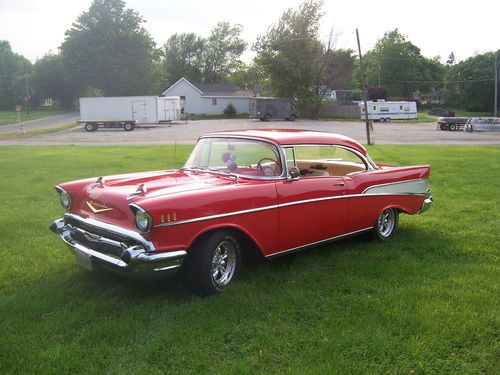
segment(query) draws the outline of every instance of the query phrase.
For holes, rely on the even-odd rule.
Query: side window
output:
[[[367,170],[367,166],[359,156],[350,150],[336,146],[330,146],[306,145],[304,146],[296,146],[292,149],[286,149],[285,153],[287,160],[287,167],[295,166],[299,169],[301,178],[341,176],[356,172],[361,172]]]
[[[218,99],[214,98],[212,100],[212,105],[217,105],[217,100]]]

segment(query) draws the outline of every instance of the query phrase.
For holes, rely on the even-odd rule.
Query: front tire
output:
[[[377,240],[384,241],[389,239],[393,236],[397,229],[399,221],[399,213],[397,209],[393,208],[383,210],[377,219],[377,220],[373,229],[373,238]]]
[[[84,126],[84,127],[87,132],[91,132],[96,130],[97,129],[97,125],[92,123],[86,123]]]
[[[220,230],[203,237],[197,241],[190,251],[186,260],[185,276],[188,284],[194,291],[204,295],[210,295],[220,292],[230,285],[237,276],[241,266],[241,251],[238,239],[232,232],[224,230]]]

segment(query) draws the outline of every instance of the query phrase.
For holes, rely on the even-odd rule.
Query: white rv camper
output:
[[[80,123],[83,123],[86,131],[95,131],[99,126],[104,127],[121,127],[127,131],[131,131],[139,124],[156,124],[176,121],[180,119],[180,97],[133,96],[126,97],[94,97],[80,98]]]
[[[398,101],[367,101],[368,115],[368,119],[377,122],[390,122],[391,120],[410,119],[417,119],[417,111],[416,102]],[[360,102],[359,104],[361,108],[361,119],[365,120],[365,112],[364,103]]]

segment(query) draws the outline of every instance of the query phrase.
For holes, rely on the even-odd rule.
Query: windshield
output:
[[[204,138],[199,140],[186,163],[183,169],[191,169],[204,170],[213,172],[226,173],[252,177],[281,176],[282,170],[279,156],[275,147],[268,143],[255,140],[232,138]]]

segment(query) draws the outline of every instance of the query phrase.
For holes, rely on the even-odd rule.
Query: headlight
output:
[[[69,194],[63,189],[57,186],[56,189],[60,195],[60,202],[62,207],[67,210],[70,208],[71,204],[71,198]]]
[[[152,219],[150,215],[146,212],[145,211],[137,210],[135,213],[135,219],[136,225],[139,230],[143,232],[149,232],[151,229],[152,223]]]

